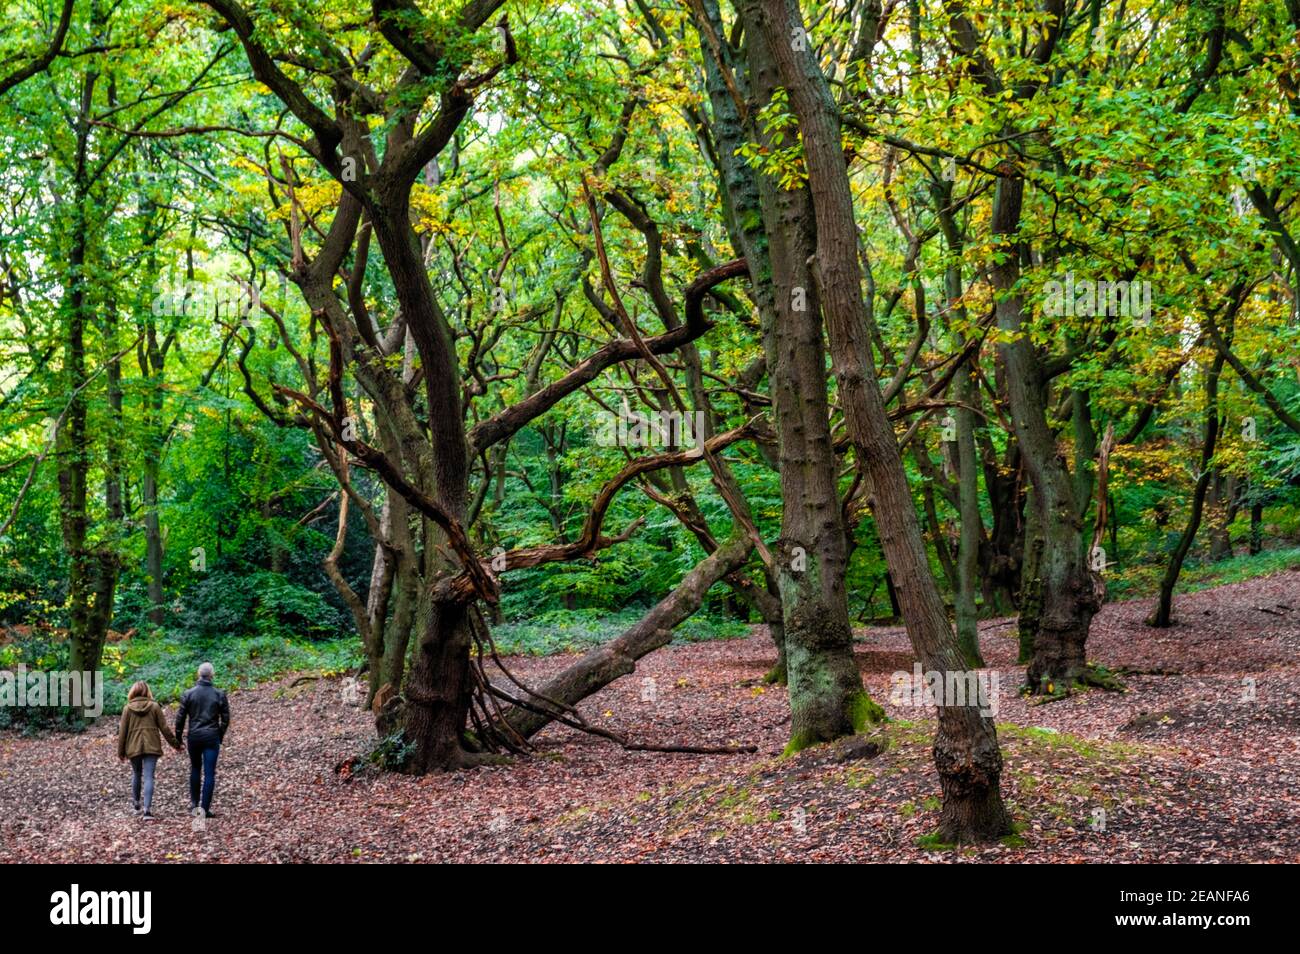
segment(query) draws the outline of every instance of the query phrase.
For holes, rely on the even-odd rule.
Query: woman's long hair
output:
[[[148,684],[146,681],[141,680],[134,683],[131,687],[128,694],[128,702],[142,696],[151,700],[153,699],[152,693]]]

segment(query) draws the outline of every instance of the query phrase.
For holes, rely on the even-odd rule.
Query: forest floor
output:
[[[784,691],[760,683],[775,654],[761,628],[748,638],[668,647],[580,707],[589,720],[643,742],[695,745],[754,744],[758,754],[711,756],[635,752],[555,726],[540,735],[538,755],[505,766],[425,778],[334,769],[374,744],[369,713],[346,704],[337,680],[279,681],[232,694],[233,728],[220,756],[215,818],[199,831],[187,814],[187,760],[170,753],[160,763],[153,824],[134,818],[128,805],[129,769],[115,760],[115,718],[107,718],[82,735],[0,733],[0,857],[5,861],[556,861],[966,861],[1026,862],[1300,861],[1300,570],[1177,597],[1177,626],[1160,632],[1142,624],[1150,599],[1107,605],[1093,624],[1089,658],[1125,675],[1128,692],[1091,691],[1039,706],[1019,696],[1014,620],[982,623],[982,651],[1001,682],[996,717],[1006,762],[1002,787],[1020,831],[1000,844],[953,850],[927,840],[937,825],[938,789],[929,754],[930,710],[890,703],[891,673],[912,670],[913,658],[901,627],[862,630],[856,652],[868,688],[894,720],[876,733],[884,752],[869,758],[837,762],[837,749],[823,746],[781,759],[790,724]],[[573,657],[510,659],[516,673],[535,682]]]

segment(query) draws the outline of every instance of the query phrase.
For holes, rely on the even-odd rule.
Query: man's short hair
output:
[[[198,668],[197,674],[200,679],[212,679],[214,675],[214,668],[210,662],[203,662]]]

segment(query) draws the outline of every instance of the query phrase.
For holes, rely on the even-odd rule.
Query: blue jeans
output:
[[[152,800],[155,784],[155,771],[159,756],[145,754],[134,756],[130,759],[133,771],[132,794],[133,807],[142,808],[145,814],[150,813]]]
[[[210,809],[215,783],[215,770],[220,747],[220,741],[204,739],[195,739],[192,735],[188,740],[188,750],[191,762],[190,787],[190,798],[191,806],[200,805],[206,814]],[[200,793],[200,781],[202,777],[202,787]]]

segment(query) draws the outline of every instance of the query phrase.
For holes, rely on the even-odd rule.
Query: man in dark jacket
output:
[[[191,814],[198,815],[200,806],[205,817],[212,818],[211,804],[215,782],[215,769],[220,747],[231,722],[227,694],[213,686],[214,669],[211,663],[205,662],[198,667],[198,682],[181,696],[175,728],[176,738],[181,739],[188,718],[189,723],[188,750],[191,761],[190,792]]]

